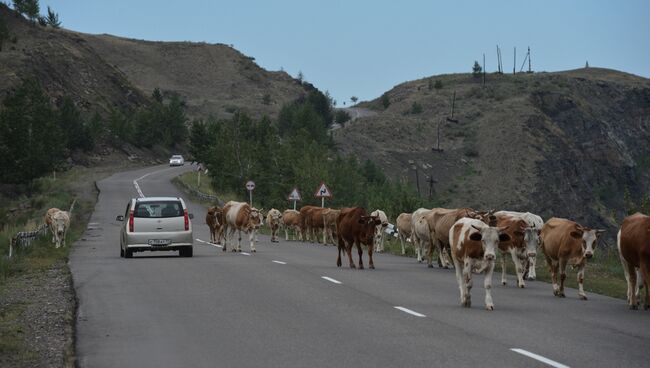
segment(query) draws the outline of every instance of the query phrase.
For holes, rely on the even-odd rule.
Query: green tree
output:
[[[33,22],[31,23],[35,23],[39,16],[40,12],[40,8],[39,1],[37,0],[23,0],[24,7],[24,14]]]
[[[347,111],[340,109],[336,111],[335,116],[335,122],[339,124],[342,124],[350,120],[351,118],[350,114]]]
[[[439,90],[443,88],[443,84],[441,80],[437,79],[434,85],[434,88],[437,90]]]
[[[472,68],[472,73],[474,78],[479,78],[482,72],[482,68],[478,62],[476,60]]]
[[[30,183],[35,179],[53,170],[64,158],[64,137],[56,121],[56,117],[50,105],[48,97],[44,94],[38,82],[31,80],[26,80],[15,92],[4,100],[2,109],[0,113],[0,155],[3,159],[0,163],[0,182],[13,184]]]
[[[27,1],[25,0],[13,0],[13,7],[16,12],[20,14],[25,14],[26,12],[26,5]]]
[[[84,123],[80,112],[76,107],[71,98],[65,97],[59,110],[57,116],[57,123],[64,134],[64,138],[66,143],[66,148],[72,151],[80,149],[84,151],[91,151],[94,147],[94,142],[91,135],[89,127]]]
[[[131,120],[127,119],[127,117],[117,109],[112,109],[109,114],[108,125],[109,142],[114,146],[120,147],[119,146],[125,143],[134,143],[132,138],[135,132],[135,129]]]
[[[5,41],[9,40],[10,35],[7,23],[5,17],[1,12],[0,14],[0,53],[2,50],[2,48]]]
[[[418,114],[422,112],[423,110],[423,109],[422,105],[415,101],[414,101],[411,107],[410,112],[412,114]]]
[[[358,101],[358,97],[354,96],[353,95],[350,99],[353,104],[357,104],[355,103]]]
[[[50,26],[56,29],[60,28],[61,24],[58,13],[54,13],[48,5],[47,10],[47,12],[46,23]]]
[[[381,97],[381,103],[382,105],[385,109],[389,107],[391,102],[390,103],[390,99],[387,93],[383,93]]]
[[[189,151],[193,158],[198,162],[206,162],[209,154],[209,151],[213,138],[210,134],[208,124],[201,120],[196,120],[191,123],[189,134]]]
[[[105,140],[107,133],[106,125],[101,115],[97,112],[95,112],[88,125],[89,132],[92,139],[96,144]]]

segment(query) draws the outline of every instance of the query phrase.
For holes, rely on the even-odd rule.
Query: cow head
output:
[[[490,261],[494,260],[496,257],[496,250],[498,247],[499,242],[505,242],[510,240],[510,236],[504,232],[507,227],[493,227],[489,226],[479,227],[473,225],[471,227],[479,231],[469,235],[470,240],[480,241],[482,245],[484,254],[484,259]]]
[[[593,258],[594,249],[601,234],[605,232],[605,230],[597,229],[593,229],[585,228],[577,224],[576,227],[570,234],[570,236],[576,239],[580,239],[581,241],[583,256],[588,259]]]
[[[527,256],[532,257],[536,256],[536,250],[540,243],[540,237],[539,237],[541,229],[536,228],[533,224],[533,226],[524,228],[524,240],[526,247]]]
[[[259,229],[263,224],[263,216],[262,211],[255,208],[251,208],[248,218],[248,228],[253,229]]]
[[[362,235],[366,238],[365,244],[371,244],[374,239],[376,228],[377,226],[382,224],[382,223],[378,216],[361,216],[358,221],[363,227]]]

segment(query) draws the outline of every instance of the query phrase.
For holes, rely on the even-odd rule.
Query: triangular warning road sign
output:
[[[331,198],[332,196],[331,192],[324,182],[322,182],[318,188],[315,194],[315,197],[320,198]]]
[[[301,201],[301,196],[297,188],[294,188],[290,194],[289,193],[288,200],[291,201]]]

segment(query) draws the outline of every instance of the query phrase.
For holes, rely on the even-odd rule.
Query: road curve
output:
[[[461,308],[453,270],[429,269],[409,258],[380,254],[375,257],[376,270],[356,270],[335,267],[335,247],[292,242],[270,243],[267,236],[260,236],[257,253],[226,253],[204,241],[210,239],[204,221],[205,209],[189,200],[170,183],[170,179],[191,167],[170,168],[159,166],[116,174],[98,183],[101,193],[84,238],[74,244],[70,265],[79,302],[76,345],[80,367],[423,367],[439,366],[564,367],[647,367],[647,347],[650,342],[650,312],[628,310],[623,301],[590,293],[590,301],[579,301],[575,290],[568,289],[566,299],[554,298],[548,283],[529,282],[523,291],[513,286],[493,285],[495,312],[483,311],[482,277],[474,277],[473,308]],[[138,196],[134,180],[146,196],[171,195],[184,197],[194,215],[195,252],[193,258],[178,258],[175,253],[137,253],[133,259],[119,258],[119,224],[114,217],[124,212],[128,198]]]

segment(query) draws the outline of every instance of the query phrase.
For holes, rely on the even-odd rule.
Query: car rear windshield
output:
[[[154,202],[150,202],[136,203],[134,213],[134,217],[141,218],[164,218],[185,216],[180,201],[156,201]]]
[[[182,159],[182,156],[172,156],[172,159]]]

